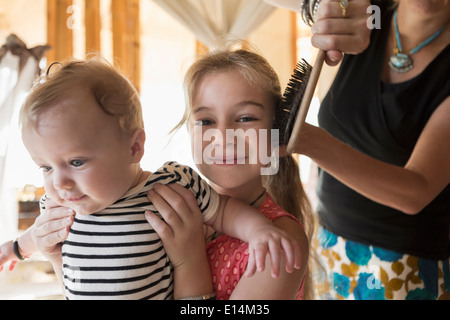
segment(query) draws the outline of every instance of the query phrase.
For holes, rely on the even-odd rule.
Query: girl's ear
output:
[[[139,128],[140,129],[136,129],[132,135],[131,140],[131,151],[132,159],[133,163],[137,163],[136,164],[140,162],[144,154],[144,149],[146,137],[145,132],[143,129]]]

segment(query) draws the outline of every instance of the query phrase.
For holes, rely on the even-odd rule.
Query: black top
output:
[[[393,10],[382,7],[382,20],[381,29],[372,31],[370,47],[360,55],[346,55],[334,82],[323,102],[319,114],[319,124],[330,134],[359,151],[372,157],[397,166],[404,166],[408,160],[425,125],[434,111],[450,93],[450,44],[445,48],[427,67],[420,75],[403,83],[391,84],[381,82],[381,75]],[[318,211],[321,224],[332,232],[348,239],[416,256],[433,259],[445,259],[449,257],[450,247],[449,233],[450,229],[450,184],[424,209],[418,215],[408,215],[392,208],[374,202],[347,187],[322,170],[319,170],[319,180],[317,188],[319,203]]]

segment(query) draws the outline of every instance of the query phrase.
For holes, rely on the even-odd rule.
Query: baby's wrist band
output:
[[[13,243],[13,249],[14,253],[17,257],[18,259],[22,261],[26,259],[21,255],[19,248],[18,239],[18,237]]]

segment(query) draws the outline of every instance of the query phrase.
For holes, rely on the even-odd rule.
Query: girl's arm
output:
[[[407,214],[417,214],[435,198],[450,182],[450,96],[434,112],[421,134],[418,140],[409,160],[404,167],[394,166],[363,154],[359,152],[328,134],[323,130],[309,125],[305,126],[297,151],[311,158],[322,168],[341,182],[368,198],[374,201],[401,211]]]
[[[212,285],[210,269],[205,253],[205,244],[203,236],[201,213],[192,192],[176,184],[155,186],[154,193],[150,193],[149,198],[163,217],[164,221],[152,213],[147,211],[146,218],[161,238],[165,249],[175,267],[175,298],[184,298],[194,296],[198,296],[212,292]],[[259,272],[251,277],[242,277],[232,295],[231,299],[294,299],[305,274],[308,258],[308,241],[302,228],[290,218],[280,218],[273,223],[294,239],[299,245],[301,256],[300,267],[291,273],[281,270],[278,278],[274,280],[271,268],[266,268],[263,272]],[[266,264],[271,264],[269,256],[264,256]],[[281,267],[285,267],[285,262],[282,258]]]

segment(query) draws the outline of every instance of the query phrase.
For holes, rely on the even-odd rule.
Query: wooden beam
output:
[[[293,12],[291,13],[291,17],[292,39],[291,37],[292,45],[291,43],[292,60],[293,68],[295,68],[298,59],[297,58],[298,54],[297,41],[299,36],[298,29],[298,18],[297,13]]]
[[[85,0],[85,16],[86,38],[86,53],[95,52],[101,53],[101,36],[100,38],[101,30],[100,2],[100,0]]]
[[[51,46],[51,50],[47,54],[47,62],[50,64],[56,61],[62,61],[72,56],[73,54],[73,35],[72,28],[73,26],[72,21],[73,17],[71,17],[69,8],[73,5],[72,0],[47,0],[47,43]]]
[[[113,53],[116,64],[128,77],[139,92],[140,90],[140,77],[141,79],[140,62],[140,0],[112,0],[112,18],[113,40]]]

